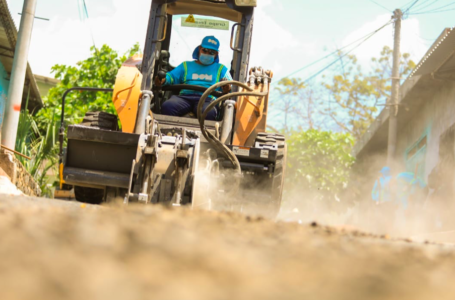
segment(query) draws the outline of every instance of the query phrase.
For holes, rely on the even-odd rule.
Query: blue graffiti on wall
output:
[[[3,65],[0,62],[0,132],[2,127],[3,122],[4,114],[7,98],[8,93],[9,85],[8,75]]]

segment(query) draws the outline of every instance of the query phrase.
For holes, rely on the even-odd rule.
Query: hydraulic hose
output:
[[[202,120],[206,120],[205,119],[210,111],[212,109],[219,103],[220,103],[223,101],[235,96],[265,96],[268,94],[266,93],[261,93],[243,92],[234,92],[225,95],[213,101],[207,106],[202,115]]]
[[[226,158],[229,159],[238,173],[241,174],[241,170],[239,161],[235,155],[225,144],[218,140],[218,138],[205,128],[205,119],[209,111],[215,107],[219,103],[231,97],[238,96],[255,96],[259,97],[266,96],[268,93],[252,93],[252,88],[245,84],[237,81],[224,81],[213,85],[204,92],[199,101],[197,109],[197,115],[199,122],[202,134],[213,147]],[[202,110],[206,99],[216,88],[221,87],[228,84],[232,84],[241,87],[251,92],[235,92],[227,94],[217,99],[208,105],[204,112]]]

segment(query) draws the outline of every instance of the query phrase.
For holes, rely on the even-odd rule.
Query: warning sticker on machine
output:
[[[260,157],[263,158],[268,158],[269,156],[269,150],[261,150]]]
[[[204,28],[222,30],[229,30],[229,21],[218,20],[202,18],[195,18],[190,15],[188,18],[182,17],[181,20],[181,26],[184,27],[189,27]]]
[[[249,156],[250,150],[249,148],[237,147],[233,147],[233,150],[234,154],[241,156]]]

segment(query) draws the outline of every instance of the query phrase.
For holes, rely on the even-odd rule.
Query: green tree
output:
[[[324,78],[321,84],[308,83],[296,78],[284,78],[279,81],[279,85],[276,89],[279,93],[280,97],[273,102],[275,110],[277,110],[279,115],[284,117],[284,129],[288,132],[291,128],[298,129],[309,129],[316,128],[346,132],[350,133],[356,139],[360,137],[370,125],[379,112],[379,108],[384,106],[390,95],[391,87],[392,51],[389,47],[385,46],[380,53],[379,58],[371,58],[371,69],[368,73],[364,73],[357,60],[356,56],[339,53],[341,67],[341,71]],[[415,66],[408,53],[404,53],[401,58],[400,65],[400,75],[402,79],[411,72]]]
[[[126,59],[139,52],[139,45],[135,44],[128,52],[121,56],[107,45],[103,45],[100,49],[91,47],[91,57],[76,64],[76,66],[56,65],[51,68],[56,78],[62,81],[50,90],[47,96],[43,98],[45,106],[33,117],[25,111],[21,113],[21,120],[19,125],[17,150],[33,157],[30,161],[21,158],[22,162],[44,191],[48,182],[47,173],[52,167],[56,173],[58,157],[58,131],[61,114],[61,103],[63,93],[68,89],[74,87],[86,87],[113,88],[118,70]],[[65,114],[65,124],[72,124],[79,123],[87,111],[104,111],[116,114],[111,98],[111,93],[93,92],[72,92],[66,97]]]
[[[48,94],[44,99],[44,108],[37,113],[35,119],[41,131],[45,132],[48,124],[60,120],[61,116],[61,104],[63,93],[68,89],[74,87],[84,87],[113,88],[118,70],[126,59],[139,52],[139,45],[135,44],[128,52],[121,56],[115,51],[105,44],[99,49],[91,46],[91,57],[85,60],[78,62],[76,66],[56,65],[52,67],[52,71],[55,75],[55,78],[61,80],[59,84],[50,90]],[[111,98],[113,96],[109,93],[97,92],[72,92],[66,97],[65,114],[65,124],[77,123],[81,121],[87,111],[103,111],[116,114]]]
[[[336,133],[328,131],[319,131],[315,129],[304,131],[294,132],[288,136],[287,143],[288,147],[287,166],[287,186],[292,190],[296,189],[306,191],[312,190],[329,195],[334,195],[346,186],[348,182],[350,169],[355,159],[350,154],[354,139],[350,133]]]
[[[328,116],[342,131],[351,133],[357,139],[361,137],[374,120],[379,110],[378,107],[385,105],[387,100],[390,96],[391,86],[392,62],[392,51],[389,47],[385,46],[380,53],[380,57],[371,59],[373,70],[366,74],[363,71],[354,55],[348,55],[343,63],[343,69],[342,73],[333,75],[328,82],[323,83],[323,87],[329,95],[331,100],[327,106],[321,111],[322,114]],[[401,55],[400,68],[400,77],[403,78],[411,72],[415,66],[408,53]],[[340,60],[342,60],[342,53],[340,53]]]

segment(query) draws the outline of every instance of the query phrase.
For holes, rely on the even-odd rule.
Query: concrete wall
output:
[[[35,74],[34,77],[41,95],[43,97],[47,96],[48,93],[50,89],[56,86],[60,81],[55,79]]]
[[[431,98],[426,99],[424,103],[420,108],[413,116],[410,122],[399,130],[398,134],[397,155],[403,164],[404,169],[407,155],[419,141],[426,136],[426,149],[422,148],[420,153],[415,153],[422,157],[424,162],[419,168],[422,176],[427,180],[428,175],[437,164],[439,157],[439,146],[440,136],[450,127],[455,123],[455,82],[451,82],[447,81],[440,89],[435,92]],[[413,167],[408,164],[408,171],[414,171]]]

